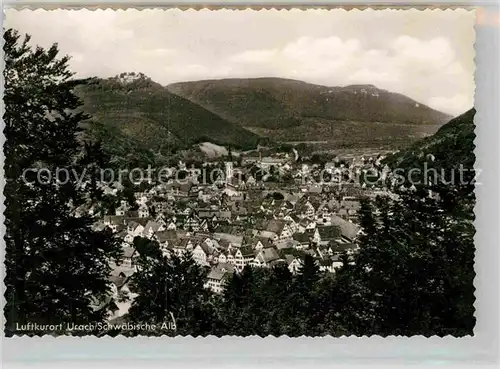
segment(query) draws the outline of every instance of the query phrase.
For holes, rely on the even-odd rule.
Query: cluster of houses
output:
[[[146,191],[135,193],[135,205],[124,200],[117,206],[113,215],[106,215],[95,227],[110,227],[122,241],[124,256],[124,264],[115,267],[112,276],[117,294],[126,287],[129,277],[137,271],[136,264],[138,253],[134,248],[134,238],[140,236],[157,242],[164,255],[190,253],[195,262],[207,270],[205,287],[216,293],[222,293],[225,281],[233,273],[239,273],[248,265],[259,268],[268,268],[279,263],[285,263],[292,274],[300,271],[303,254],[309,254],[314,257],[321,271],[332,272],[341,265],[340,256],[345,253],[352,254],[357,250],[356,240],[360,229],[356,222],[357,213],[360,207],[360,197],[370,193],[358,183],[348,183],[341,186],[326,186],[310,180],[293,181],[289,183],[258,182],[249,174],[242,180],[234,181],[235,168],[231,162],[226,168],[226,175],[223,180],[207,184],[188,177],[183,183],[172,183],[154,186]],[[278,171],[291,170],[294,176],[303,176],[316,169],[312,165],[310,169],[294,165],[288,160],[278,159],[265,161],[257,160],[247,165],[273,165]]]

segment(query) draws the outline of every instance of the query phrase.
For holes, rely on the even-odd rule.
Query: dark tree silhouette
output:
[[[105,304],[111,286],[107,279],[110,272],[108,259],[120,259],[122,249],[109,231],[95,231],[92,226],[95,220],[88,212],[98,192],[92,175],[101,164],[97,148],[92,145],[83,146],[77,135],[80,131],[79,124],[89,117],[77,110],[81,104],[72,91],[77,85],[86,82],[72,79],[72,74],[68,69],[68,57],[58,58],[57,44],[47,49],[29,47],[29,35],[22,40],[16,31],[9,29],[4,33],[5,71],[4,117],[6,142],[4,146],[5,162],[6,248],[5,267],[6,301],[5,310],[7,335],[15,333],[16,323],[85,323],[102,321],[106,315]],[[63,179],[58,173],[63,169],[71,174]]]
[[[139,254],[137,266],[139,271],[132,276],[131,285],[131,291],[139,295],[134,299],[127,317],[132,321],[152,324],[170,322],[172,314],[176,321],[176,330],[167,329],[161,332],[162,334],[201,335],[211,332],[213,323],[212,310],[208,300],[209,292],[203,288],[204,279],[206,274],[202,268],[196,264],[189,252],[181,256],[171,255],[163,255],[157,242],[136,236],[133,244]],[[157,334],[160,332],[148,332]]]

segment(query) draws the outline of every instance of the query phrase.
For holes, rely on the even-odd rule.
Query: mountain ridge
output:
[[[344,86],[326,86],[293,79],[269,77],[261,77],[257,78],[239,78],[217,79],[173,83],[165,86],[169,91],[186,98],[196,103],[210,107],[215,111],[220,110],[217,93],[226,92],[225,98],[238,103],[236,94],[243,94],[247,95],[251,92],[256,92],[267,95],[283,103],[285,107],[304,117],[315,116],[336,120],[371,121],[375,120],[382,122],[396,121],[406,123],[443,124],[453,116],[440,112],[402,94],[378,88],[371,84],[356,84]],[[374,119],[374,116],[367,113],[363,115],[358,111],[345,112],[346,108],[367,106],[375,100],[382,100],[381,98],[394,98],[396,103],[403,103],[413,105],[414,109],[421,111],[420,121],[416,119],[412,120],[399,111],[399,116],[391,116],[391,112],[384,114],[375,114],[383,119]],[[341,101],[341,97],[346,97],[356,100],[349,106],[334,106],[339,103],[350,103],[346,101]],[[335,96],[349,93],[363,96]],[[378,101],[385,105],[389,103],[385,101]],[[387,110],[376,107],[380,110]]]
[[[296,141],[327,142],[327,146],[333,148],[383,147],[392,148],[406,147],[412,142],[435,133],[449,117],[403,95],[380,89],[373,85],[353,85],[342,87],[328,87],[297,80],[268,77],[245,79],[238,78],[175,83],[167,86],[162,86],[141,73],[124,73],[107,79],[95,78],[91,82],[79,87],[76,91],[84,103],[83,110],[93,117],[85,123],[87,135],[102,142],[107,153],[123,162],[163,162],[180,150],[191,149],[202,142],[211,142],[218,145],[244,149],[252,149],[265,142],[287,142]]]
[[[355,146],[359,143],[363,145],[375,146],[401,140],[411,142],[436,132],[439,127],[452,118],[450,115],[440,112],[403,95],[378,88],[370,84],[331,87],[308,83],[303,81],[270,77],[242,78],[216,79],[176,83],[165,86],[169,91],[185,98],[228,120],[241,126],[261,136],[265,136],[278,141],[325,140],[331,141],[333,145]]]
[[[85,123],[88,135],[103,142],[104,149],[114,157],[126,158],[132,155],[141,157],[141,161],[154,161],[158,159],[166,158],[179,149],[188,148],[194,144],[206,141],[241,148],[254,148],[261,139],[257,135],[236,124],[228,121],[196,104],[169,92],[162,86],[142,74],[123,73],[118,76],[105,79],[95,78],[91,82],[77,88],[76,92],[83,101],[83,110],[91,115],[91,119]]]

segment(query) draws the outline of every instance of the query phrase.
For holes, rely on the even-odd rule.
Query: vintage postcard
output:
[[[180,336],[392,336],[468,336],[474,334],[474,223],[475,187],[481,175],[475,170],[474,47],[475,11],[465,9],[431,10],[349,10],[338,9],[282,10],[188,10],[171,9],[123,10],[7,10],[4,25],[4,75],[5,321],[5,335]]]

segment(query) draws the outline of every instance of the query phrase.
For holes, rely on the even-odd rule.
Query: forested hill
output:
[[[391,156],[386,159],[387,164],[392,168],[407,168],[419,166],[424,162],[432,162],[434,168],[453,169],[458,169],[461,163],[464,168],[473,169],[475,160],[474,149],[475,148],[474,141],[475,137],[474,128],[474,118],[476,110],[473,108],[463,114],[451,120],[440,128],[433,136],[427,137],[417,142],[407,149],[399,152]]]
[[[371,85],[354,85],[343,87],[332,87],[317,85],[291,79],[275,78],[255,78],[251,79],[232,79],[210,80],[176,83],[167,86],[168,90],[206,108],[227,120],[237,123],[259,134],[284,141],[309,140],[323,140],[352,143],[353,147],[381,142],[390,144],[402,137],[419,138],[435,133],[440,126],[448,121],[451,117],[401,94],[387,91]]]
[[[181,149],[191,148],[194,144],[206,141],[225,146],[246,149],[255,148],[259,142],[274,141],[326,141],[334,147],[404,147],[421,138],[435,133],[449,117],[405,96],[379,89],[371,85],[356,85],[344,87],[327,87],[294,80],[275,78],[235,79],[179,83],[164,87],[142,74],[123,73],[118,76],[106,79],[94,79],[89,83],[78,87],[77,92],[84,102],[83,110],[92,117],[85,125],[87,134],[102,142],[104,150],[119,162],[126,163],[162,163]]]
[[[257,135],[232,122],[228,121],[213,113],[181,97],[171,93],[161,86],[142,74],[130,73],[107,79],[96,79],[78,88],[76,92],[84,102],[83,110],[93,117],[86,123],[87,133],[102,142],[105,150],[115,158],[130,161],[148,162],[161,160],[177,149],[188,147],[195,143],[206,141],[241,148],[251,148],[256,146],[259,139]]]

